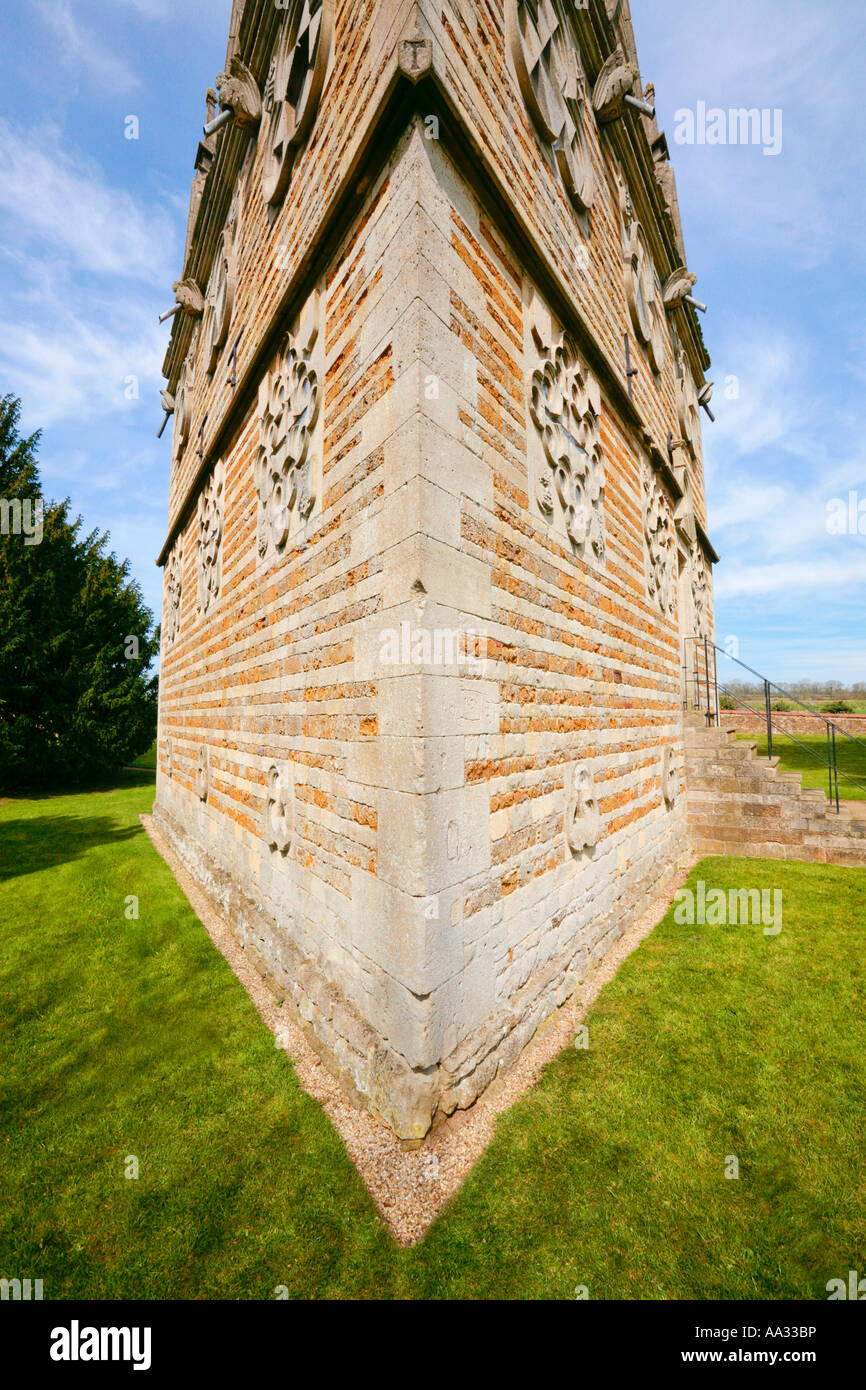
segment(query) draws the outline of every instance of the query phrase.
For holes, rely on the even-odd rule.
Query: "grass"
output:
[[[6,802],[0,806],[0,1012],[4,1063],[0,1080],[0,1277],[43,1278],[46,1298],[271,1298],[280,1284],[295,1298],[572,1298],[579,1283],[595,1298],[826,1298],[826,1280],[866,1267],[863,1164],[866,1064],[864,933],[866,870],[758,861],[706,860],[695,872],[710,885],[782,888],[785,925],[775,938],[754,927],[686,927],[667,917],[605,988],[589,1018],[590,1049],[565,1051],[546,1070],[539,1085],[499,1121],[494,1141],[454,1202],[418,1248],[401,1252],[385,1233],[340,1141],[317,1105],[300,1090],[292,1070],[141,830],[136,817],[153,799],[150,774],[129,771],[111,792]],[[730,1154],[739,1157],[740,1179],[724,1179]],[[123,1176],[133,1154],[141,1165],[138,1181]],[[130,894],[138,897],[139,918],[127,917]]]
[[[132,767],[156,770],[157,745],[155,739],[151,746],[147,751],[136,758],[131,765]]]
[[[829,793],[826,735],[795,734],[798,742],[773,730],[773,754],[780,757],[780,766],[783,770],[802,772],[804,788],[819,788]],[[866,746],[837,733],[836,744],[840,800],[866,800]],[[767,756],[768,750],[767,738],[757,738],[757,751],[760,756]],[[738,738],[755,740],[755,735],[741,734]],[[845,774],[857,780],[848,782]],[[806,752],[802,744],[807,745],[811,752]]]

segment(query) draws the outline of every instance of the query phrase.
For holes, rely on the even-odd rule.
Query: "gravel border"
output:
[[[454,1195],[493,1137],[497,1116],[508,1110],[538,1079],[546,1064],[573,1041],[576,1030],[603,987],[614,977],[622,963],[659,922],[700,856],[692,857],[670,875],[653,903],[632,923],[574,993],[539,1030],[505,1076],[497,1079],[470,1109],[458,1112],[430,1132],[419,1149],[406,1151],[387,1126],[370,1113],[351,1104],[297,1026],[252,965],[220,913],[156,829],[149,814],[139,817],[154,847],[167,864],[199,920],[236,975],[280,1047],[289,1055],[302,1088],[322,1106],[343,1142],[386,1227],[399,1245],[409,1247],[420,1241]]]

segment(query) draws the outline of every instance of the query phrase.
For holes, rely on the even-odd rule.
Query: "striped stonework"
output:
[[[206,308],[176,314],[165,367],[176,416],[168,511],[156,822],[346,1088],[409,1142],[482,1093],[623,931],[687,849],[681,680],[682,592],[712,635],[712,593],[696,400],[709,363],[692,306],[665,307],[661,288],[686,261],[665,142],[652,119],[617,101],[618,81],[642,96],[627,5],[540,0],[300,0],[286,8],[249,0],[234,5],[226,70],[244,82],[244,111],[200,146],[184,280],[199,286]],[[689,568],[678,586],[678,547]]]

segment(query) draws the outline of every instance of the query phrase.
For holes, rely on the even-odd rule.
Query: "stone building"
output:
[[[712,634],[711,545],[706,533],[699,405],[708,400],[707,369],[667,148],[639,74],[627,0],[244,0],[234,0],[226,65],[207,107],[217,124],[198,146],[185,257],[166,362],[165,410],[173,416],[165,572],[156,822],[345,1086],[407,1142],[477,1098],[622,932],[687,846],[681,670],[684,637]]]

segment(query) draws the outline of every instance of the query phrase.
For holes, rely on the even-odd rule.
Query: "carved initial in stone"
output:
[[[293,787],[291,777],[287,769],[282,772],[275,766],[270,766],[267,776],[267,789],[264,812],[264,837],[268,846],[284,855],[290,847],[293,826]]]
[[[592,777],[588,770],[581,768],[573,771],[565,823],[566,839],[572,854],[579,855],[597,844],[601,831],[601,819],[594,788]]]
[[[579,56],[571,32],[558,15],[551,0],[507,0],[506,15],[510,47],[522,95],[541,139],[552,148],[560,174],[569,196],[579,209],[590,209],[594,198],[595,183],[585,126],[586,86]]]
[[[292,531],[295,517],[302,524],[307,521],[315,504],[312,449],[320,405],[319,380],[311,359],[317,333],[315,328],[311,333],[302,329],[296,336],[288,335],[276,364],[260,390],[260,443],[257,456],[256,475],[259,504],[258,552],[263,558],[271,545],[278,553],[284,549]]]
[[[649,595],[663,616],[670,618],[675,613],[676,593],[676,544],[674,524],[670,508],[657,479],[647,466],[644,473],[644,533],[647,587]]]
[[[634,213],[630,195],[621,182],[620,199],[623,259],[627,300],[633,329],[640,343],[645,347],[653,372],[660,373],[664,365],[665,317],[662,290],[642,228]]]
[[[165,630],[166,641],[169,646],[177,639],[180,629],[182,590],[182,557],[179,545],[174,545],[169,558],[166,571],[166,609]]]
[[[263,178],[263,194],[266,203],[274,207],[284,198],[288,186],[295,157],[314,123],[326,75],[332,44],[334,17],[334,0],[297,0],[293,14],[284,20],[265,91],[263,124],[265,143]]]
[[[605,477],[600,438],[600,393],[597,382],[581,360],[570,335],[564,333],[555,349],[545,346],[538,328],[533,328],[533,339],[544,360],[531,378],[530,416],[541,441],[546,463],[537,474],[536,500],[544,515],[552,520],[557,505],[563,517],[566,532],[575,552],[600,564],[605,560],[604,497]]]
[[[221,584],[223,528],[224,522],[224,467],[219,461],[199,496],[198,503],[198,611],[203,617],[213,607],[219,596]]]

